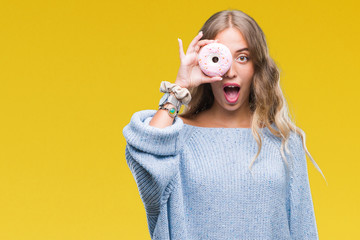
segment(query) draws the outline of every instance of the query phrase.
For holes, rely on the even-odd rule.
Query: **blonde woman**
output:
[[[286,103],[279,84],[279,70],[270,56],[264,34],[253,18],[238,10],[225,10],[214,14],[206,21],[198,35],[192,40],[185,54],[183,50],[182,41],[178,38],[181,63],[175,83],[162,82],[161,89],[165,93],[158,110],[143,110],[133,114],[130,123],[122,130],[127,142],[126,151],[126,160],[135,180],[146,211],[149,231],[152,239],[175,239],[184,240],[207,239],[318,239],[318,235],[307,170],[306,153],[322,175],[321,170],[306,149],[304,132],[290,120]],[[197,57],[202,47],[213,42],[222,43],[230,49],[233,59],[230,69],[222,77],[208,77],[199,68]],[[183,103],[186,107],[181,115],[176,114]]]

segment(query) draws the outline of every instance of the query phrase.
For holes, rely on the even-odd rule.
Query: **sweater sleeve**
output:
[[[157,128],[149,125],[150,121],[156,112],[156,110],[143,110],[133,114],[129,124],[124,127],[123,134],[126,140],[126,144],[125,155],[127,163],[134,177],[143,203],[145,207],[148,218],[149,229],[152,233],[156,220],[159,213],[161,204],[166,203],[172,189],[173,188],[172,181],[179,171],[179,166],[180,152],[183,146],[180,132],[183,127],[183,122],[180,118],[176,117],[173,124],[164,128]]]
[[[306,158],[305,150],[303,148],[302,141],[300,136],[297,135],[293,137],[295,139],[294,144],[292,148],[293,160],[293,168],[290,172],[290,184],[289,199],[290,213],[289,224],[291,237],[295,240],[299,239],[304,240],[312,240],[319,239],[318,234],[312,198],[309,181]]]

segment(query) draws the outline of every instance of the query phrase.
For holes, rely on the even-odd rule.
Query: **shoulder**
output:
[[[288,138],[289,154],[290,158],[289,159],[292,170],[293,171],[295,171],[295,173],[299,171],[304,171],[304,169],[306,169],[307,162],[306,164],[306,154],[305,149],[303,144],[303,140],[300,133],[292,131],[291,130],[289,140]]]
[[[300,133],[292,131],[290,131],[287,139],[286,140],[287,144],[293,148],[296,147],[302,146],[302,139],[300,135]],[[279,137],[274,135],[270,130],[269,128],[266,128],[264,132],[266,136],[272,139],[272,141],[277,143],[278,144],[282,144],[282,141],[283,139]],[[279,129],[274,122],[273,124],[272,122],[271,127],[277,131],[279,131]]]
[[[181,116],[178,115],[176,120],[175,121],[181,122],[183,126],[182,129],[182,130],[179,134],[179,136],[185,146],[189,141],[189,140],[196,131],[196,129],[191,126],[197,126],[197,123],[193,119],[185,118]]]
[[[303,140],[300,134],[300,133],[292,131],[290,133],[289,141],[291,145],[291,147],[295,148],[299,150],[301,148],[303,148]]]
[[[212,118],[207,115],[207,111],[205,110],[195,115],[191,118],[186,118],[182,116],[178,115],[178,117],[182,119],[183,123],[194,126],[199,127],[213,127],[213,126],[209,120],[210,119]]]
[[[180,118],[184,124],[195,126],[197,125],[196,119],[185,118],[185,117],[178,115],[178,118]]]

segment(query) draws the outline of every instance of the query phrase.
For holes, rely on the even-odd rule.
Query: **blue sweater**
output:
[[[146,213],[149,232],[152,239],[165,240],[198,240],[202,239],[211,240],[247,240],[318,239],[318,235],[308,175],[306,158],[300,136],[291,133],[289,144],[290,156],[285,152],[289,165],[294,167],[288,171],[280,153],[281,140],[273,135],[268,128],[259,129],[263,134],[263,143],[261,151],[250,171],[248,167],[259,148],[249,128],[211,128],[199,127],[186,124],[180,118],[176,117],[173,124],[163,129],[148,125],[157,110],[143,110],[133,114],[130,123],[124,127],[123,133],[127,143],[125,157],[137,185]]]

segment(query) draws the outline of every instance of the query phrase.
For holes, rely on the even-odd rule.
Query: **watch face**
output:
[[[160,105],[164,104],[167,99],[169,95],[169,93],[165,93],[161,99],[160,98],[159,105]]]
[[[168,109],[168,112],[171,117],[175,117],[176,115],[176,109],[175,108],[172,108]]]

